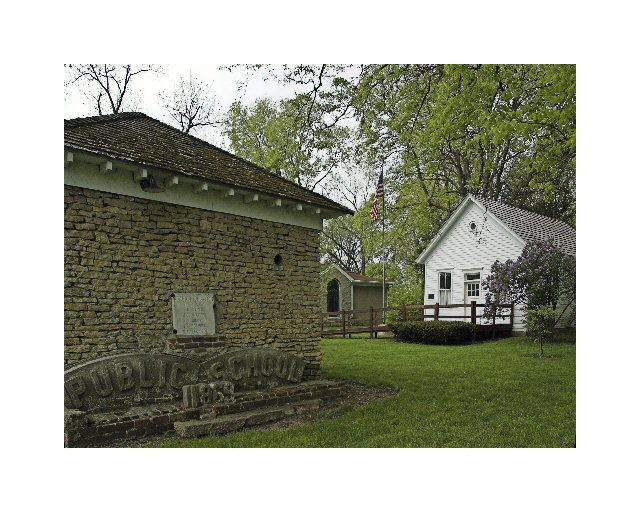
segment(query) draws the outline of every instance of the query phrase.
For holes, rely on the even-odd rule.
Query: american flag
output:
[[[378,202],[379,198],[382,202],[384,199],[384,190],[383,175],[383,171],[381,171],[378,182],[377,187],[376,193],[372,207],[371,213],[370,215],[374,222],[377,222],[379,215],[379,209]]]

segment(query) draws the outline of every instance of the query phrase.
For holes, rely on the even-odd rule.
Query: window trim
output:
[[[483,268],[471,268],[462,270],[463,280],[463,295],[466,303],[467,299],[470,303],[474,299],[477,303],[481,296],[481,292],[482,274]],[[478,295],[470,296],[468,293],[468,284],[474,284],[478,283]],[[478,274],[478,279],[467,279],[467,276],[471,274]]]
[[[453,269],[449,268],[447,269],[441,269],[437,270],[437,279],[438,301],[437,299],[438,304],[447,305],[452,303],[453,299]],[[441,280],[441,274],[449,274],[449,288],[440,288]],[[449,292],[448,301],[442,302],[442,293],[447,291]],[[446,277],[445,279],[445,286],[446,284]]]

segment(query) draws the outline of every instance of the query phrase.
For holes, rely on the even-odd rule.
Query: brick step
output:
[[[196,420],[174,422],[174,428],[177,435],[184,438],[197,437],[211,435],[222,435],[245,428],[277,421],[284,418],[319,408],[323,399],[312,399],[280,406],[255,409],[250,411],[214,417],[210,416]]]
[[[217,404],[200,409],[200,419],[212,419],[216,417],[244,412],[262,408],[283,406],[291,403],[314,399],[330,399],[342,396],[347,392],[342,384],[334,381],[314,381],[288,386],[284,386],[266,390],[241,393],[237,395],[234,403]]]

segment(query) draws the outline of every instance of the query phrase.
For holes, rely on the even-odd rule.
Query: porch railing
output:
[[[322,337],[334,336],[351,337],[351,334],[364,333],[369,333],[371,338],[376,337],[379,332],[389,332],[387,321],[389,316],[393,316],[401,320],[444,320],[448,319],[459,320],[468,320],[480,330],[507,330],[512,331],[514,320],[514,304],[501,304],[501,308],[509,310],[509,314],[500,316],[494,315],[489,324],[478,323],[478,308],[475,300],[468,304],[443,304],[391,306],[383,308],[374,308],[355,310],[343,310],[320,313],[320,333]],[[447,314],[449,309],[459,309],[464,308],[469,309],[469,314]],[[496,318],[508,319],[508,323],[496,324]]]

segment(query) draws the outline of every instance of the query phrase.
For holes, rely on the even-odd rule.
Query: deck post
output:
[[[370,306],[370,339],[374,338],[373,337],[374,321],[374,310],[373,306]]]
[[[514,320],[514,314],[515,304],[513,301],[511,304],[510,323],[511,331],[513,330]]]
[[[347,337],[346,336],[346,312],[343,308],[343,310],[341,310],[342,320],[342,324],[343,338]]]
[[[437,321],[439,318],[439,304],[437,301],[434,306],[434,321]]]
[[[472,341],[476,341],[476,332],[477,316],[477,312],[476,308],[477,304],[476,301],[471,301],[471,324],[474,325],[473,332]]]

